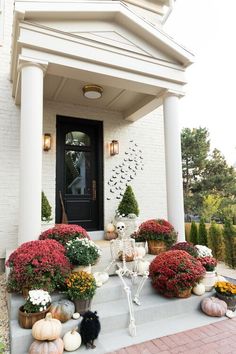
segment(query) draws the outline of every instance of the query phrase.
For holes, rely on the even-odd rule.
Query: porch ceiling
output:
[[[47,74],[44,80],[44,97],[46,100],[82,105],[84,106],[89,105],[90,107],[106,109],[121,112],[125,119],[127,113],[132,106],[133,109],[139,105],[142,101],[155,98],[155,96],[148,95],[126,89],[127,88],[122,89],[106,85],[101,85],[103,88],[103,93],[101,98],[96,100],[87,99],[83,94],[82,90],[83,86],[90,83],[94,83],[99,84],[99,82],[87,82],[79,80],[61,77],[53,75]],[[162,91],[160,88],[157,93]]]

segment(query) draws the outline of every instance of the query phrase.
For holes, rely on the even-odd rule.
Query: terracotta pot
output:
[[[75,303],[75,308],[76,312],[80,313],[82,315],[87,311],[91,309],[91,307],[92,299],[82,300],[75,299],[74,301],[73,299],[74,305]]]
[[[192,288],[188,288],[190,289],[181,290],[179,291],[176,297],[181,298],[187,298],[191,296],[191,294]]]
[[[46,315],[49,311],[49,307],[45,310],[40,312],[32,313],[28,313],[24,312],[23,307],[22,305],[19,309],[18,314],[18,319],[19,325],[23,328],[27,329],[31,329],[34,323],[39,320],[45,318]]]
[[[157,255],[161,253],[166,251],[167,249],[166,245],[164,241],[156,240],[148,240],[148,253],[153,255]]]
[[[236,295],[230,296],[225,295],[221,293],[216,292],[216,296],[220,299],[226,302],[228,310],[235,311],[236,307]]]

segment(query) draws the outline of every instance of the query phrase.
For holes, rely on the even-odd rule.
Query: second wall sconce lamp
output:
[[[110,144],[110,155],[113,156],[119,154],[119,144],[118,140],[112,140],[112,142]]]

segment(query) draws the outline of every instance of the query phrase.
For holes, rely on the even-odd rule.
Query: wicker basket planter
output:
[[[40,312],[32,313],[28,313],[24,312],[23,307],[22,305],[19,309],[18,315],[18,319],[19,325],[23,328],[27,329],[31,329],[34,323],[39,320],[45,318],[46,315],[49,311],[49,307],[45,310]]]
[[[161,253],[166,251],[167,249],[167,247],[164,241],[156,240],[148,240],[148,253],[153,255],[157,255]]]

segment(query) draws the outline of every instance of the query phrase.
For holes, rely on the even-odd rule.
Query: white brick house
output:
[[[184,239],[184,224],[181,170],[180,137],[178,126],[178,101],[184,94],[185,70],[193,61],[193,55],[162,31],[162,25],[172,10],[173,0],[75,0],[71,1],[53,0],[44,1],[36,0],[2,0],[0,18],[0,175],[0,258],[4,258],[6,248],[13,248],[23,242],[37,238],[41,229],[41,189],[46,193],[53,210],[53,222],[61,222],[61,206],[59,196],[60,190],[71,222],[80,223],[89,230],[102,230],[105,224],[112,219],[126,184],[131,184],[139,204],[141,220],[158,217],[167,218],[177,229],[180,239]],[[98,85],[103,92],[100,99],[89,99],[84,96],[83,89],[87,84]],[[43,133],[49,133],[52,138],[52,149],[43,152]],[[112,140],[119,140],[119,155],[110,156],[109,146]]]

